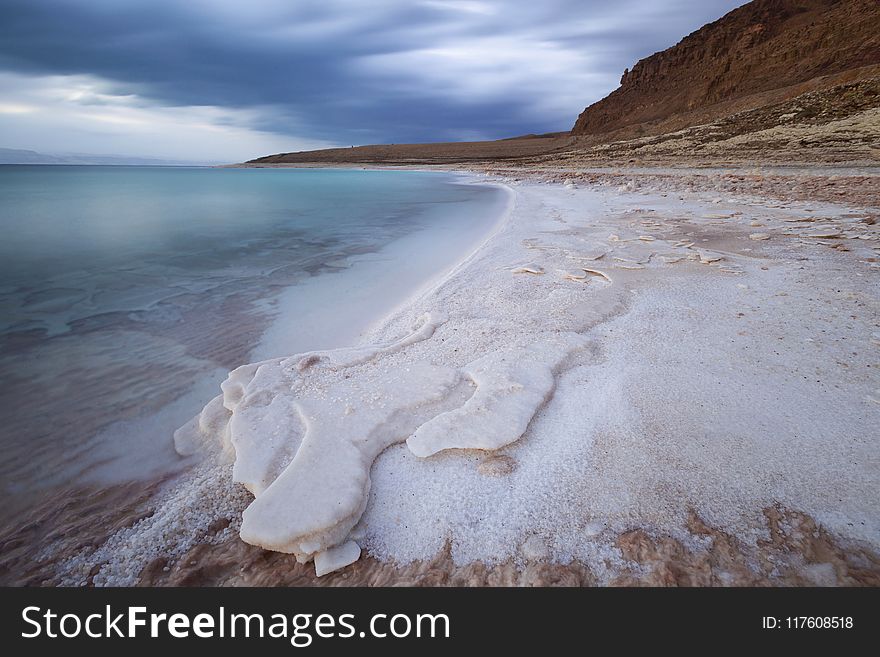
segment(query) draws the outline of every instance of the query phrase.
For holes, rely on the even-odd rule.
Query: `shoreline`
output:
[[[441,226],[431,225],[395,239],[375,252],[348,258],[348,266],[338,272],[326,273],[296,283],[281,292],[276,300],[277,314],[266,328],[260,342],[249,355],[250,363],[298,352],[359,346],[365,335],[386,322],[388,317],[427,294],[466,263],[498,230],[509,219],[512,192],[506,186],[481,180],[477,177],[458,174],[461,184],[498,188],[508,197],[506,201],[492,203],[493,218],[486,226],[469,230],[465,240],[457,234],[453,243],[439,244],[437,232]],[[325,276],[335,276],[331,289],[343,287],[351,291],[361,287],[364,304],[357,305],[357,299],[349,298],[347,307],[341,310],[334,304],[311,303],[306,323],[298,306],[303,298],[318,297],[327,294]],[[406,254],[412,254],[424,260],[425,255],[432,259],[431,263],[420,262],[401,275],[401,265],[406,264]],[[386,295],[379,299],[374,291],[383,286]],[[481,213],[490,209],[482,206],[468,213]],[[293,334],[286,327],[295,325],[297,333]]]
[[[829,247],[829,238],[786,236],[785,216],[801,215],[809,209],[840,230],[874,236],[875,224],[847,221],[848,212],[870,217],[878,208],[835,208],[823,202],[778,204],[732,197],[716,202],[710,191],[690,191],[691,215],[685,219],[673,188],[578,189],[579,181],[560,186],[513,181],[519,204],[482,244],[435,284],[408,299],[366,333],[368,343],[400,338],[421,311],[443,310],[450,318],[439,330],[443,345],[426,341],[406,348],[414,353],[398,357],[398,365],[428,358],[460,364],[502,342],[516,342],[540,332],[577,329],[595,345],[570,357],[556,374],[555,391],[538,411],[522,439],[496,453],[454,449],[422,460],[412,456],[401,443],[382,452],[372,469],[373,485],[360,529],[369,558],[320,580],[286,554],[267,553],[239,541],[235,516],[250,497],[216,476],[229,476],[226,465],[202,472],[200,491],[220,492],[221,504],[194,526],[178,525],[178,537],[160,548],[174,509],[160,498],[152,520],[123,531],[124,538],[154,546],[164,565],[147,569],[143,552],[119,553],[120,545],[76,563],[110,562],[108,584],[143,574],[142,583],[278,583],[337,585],[387,582],[475,584],[501,582],[777,584],[878,583],[877,527],[845,529],[848,521],[877,523],[856,501],[877,492],[876,475],[867,467],[877,456],[876,444],[854,442],[846,437],[877,414],[871,402],[840,397],[831,418],[814,418],[850,449],[862,449],[862,468],[855,479],[836,470],[843,461],[826,443],[826,462],[809,472],[793,452],[794,464],[768,458],[780,448],[774,441],[745,450],[745,437],[763,438],[761,430],[734,434],[742,447],[723,441],[703,450],[664,431],[650,430],[641,437],[598,426],[591,415],[612,421],[608,406],[624,418],[658,406],[657,388],[647,388],[643,404],[619,406],[629,387],[651,373],[625,354],[647,347],[630,332],[651,335],[652,323],[639,319],[677,306],[677,286],[699,291],[708,313],[700,321],[726,331],[740,321],[717,316],[719,289],[731,298],[759,294],[765,304],[785,290],[786,301],[825,317],[799,290],[816,285],[826,269],[849,277],[875,325],[868,277],[878,275],[865,249],[878,246],[876,239],[842,238],[850,253]],[[565,280],[571,258],[601,242],[607,251],[589,268],[606,270],[614,282]],[[777,483],[762,473],[754,484],[740,484],[709,468],[716,458],[729,459],[736,471],[763,473],[761,463],[741,459],[755,453],[779,468]],[[831,475],[849,505],[821,509],[822,495],[808,490]],[[447,497],[450,485],[459,496],[483,490],[481,533],[466,529],[476,508]],[[837,346],[807,357],[796,347],[785,346],[787,357],[830,365]],[[829,370],[829,380],[870,392],[877,373],[860,374],[860,384]],[[790,277],[803,256],[821,266],[803,284]],[[512,273],[531,259],[543,259],[543,274]],[[426,528],[401,531],[399,515],[422,520]],[[700,247],[672,247],[688,232],[695,232]],[[672,424],[699,423],[701,416],[685,411]],[[732,333],[730,341],[743,340],[761,354],[761,341]],[[570,476],[575,462],[593,473],[585,479]],[[587,441],[546,441],[586,431]],[[664,386],[694,392],[686,377]],[[665,359],[674,365],[685,353],[671,346]],[[558,518],[552,508],[566,505],[572,522]],[[755,330],[768,330],[764,318],[746,319]],[[792,380],[815,403],[825,398]],[[537,475],[550,467],[558,481],[543,481]],[[576,201],[591,196],[602,202],[590,208]],[[769,231],[769,239],[749,239],[750,231]],[[765,366],[760,359],[747,362],[753,374]],[[188,532],[189,544],[166,550]],[[512,520],[513,528],[493,524],[498,517]],[[858,421],[844,432],[843,415]],[[658,291],[655,278],[675,283]],[[604,400],[592,399],[595,389],[607,391]],[[844,303],[820,290],[826,303]],[[244,567],[230,570],[232,554]],[[838,339],[861,339],[852,330]],[[653,240],[640,240],[638,232],[652,233]],[[688,453],[696,462],[676,462]],[[511,495],[524,507],[508,506]],[[659,472],[647,464],[666,463]],[[665,374],[681,375],[677,365]]]
[[[483,186],[498,187],[507,197],[504,207],[488,231],[465,251],[461,255],[453,264],[436,272],[425,280],[408,295],[386,312],[367,325],[361,333],[359,343],[352,346],[360,346],[367,336],[379,332],[396,316],[417,305],[421,300],[429,297],[467,266],[478,253],[497,236],[510,221],[515,204],[515,192],[508,186],[501,183],[485,181],[475,177],[473,183]]]

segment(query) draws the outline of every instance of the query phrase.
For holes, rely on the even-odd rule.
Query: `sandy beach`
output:
[[[32,523],[3,538],[4,583],[87,585],[228,584],[232,585],[491,584],[877,585],[880,580],[880,466],[880,298],[880,236],[877,169],[798,169],[510,171],[494,167],[479,178],[510,189],[511,207],[495,232],[452,271],[380,322],[356,348],[296,355],[238,369],[224,385],[224,396],[177,436],[178,451],[195,453],[199,463],[175,478],[147,485],[71,491],[64,504],[34,512]],[[319,578],[311,564],[248,542],[336,565],[362,551],[359,561]],[[338,429],[347,425],[366,432],[354,455]],[[43,550],[35,556],[26,549],[38,538]]]

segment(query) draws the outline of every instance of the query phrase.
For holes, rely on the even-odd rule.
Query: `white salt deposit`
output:
[[[243,515],[241,536],[249,542],[314,560],[319,573],[357,558],[358,545],[374,557],[403,563],[433,557],[448,545],[455,563],[543,560],[585,562],[602,581],[624,566],[614,540],[618,533],[636,526],[678,537],[695,550],[703,547],[685,530],[689,511],[748,544],[767,536],[763,508],[777,503],[811,515],[836,536],[880,545],[880,447],[875,429],[880,423],[875,337],[878,302],[872,243],[860,239],[849,254],[822,246],[750,239],[750,221],[759,220],[772,231],[806,211],[802,204],[769,208],[759,200],[722,201],[723,229],[706,220],[706,195],[679,195],[519,184],[515,210],[496,236],[450,277],[374,329],[359,348],[310,352],[238,368],[223,386],[223,395],[176,435],[177,448],[186,453],[214,450],[236,460],[232,476],[256,496]],[[100,551],[102,572],[118,574],[112,583],[125,583],[141,554],[180,553],[183,531],[157,533],[182,508],[191,524],[211,499],[234,510],[229,479],[200,478],[168,492],[157,515]],[[641,269],[619,269],[601,285],[573,284],[559,276],[510,275],[516,264],[537,257],[530,269],[567,272],[577,257],[594,255],[596,243]],[[701,254],[721,253],[737,277],[700,263]],[[654,225],[652,242],[636,239],[647,215]],[[835,217],[846,209],[823,205],[822,215]],[[873,237],[878,227],[863,226],[860,234]]]
[[[225,455],[234,455],[233,480],[244,485],[256,498],[244,512],[240,534],[247,543],[296,555],[303,562],[321,557],[316,570],[327,573],[343,553],[320,557],[345,542],[364,511],[370,488],[370,467],[377,456],[391,445],[406,439],[412,452],[423,457],[450,448],[498,449],[517,440],[553,389],[554,370],[571,351],[582,346],[585,340],[576,334],[563,334],[522,348],[500,351],[476,360],[460,370],[421,362],[393,370],[383,368],[383,359],[421,341],[429,340],[445,318],[428,314],[411,334],[390,344],[307,353],[240,367],[222,385],[222,402],[212,401],[197,420],[177,432],[175,439],[182,453],[192,454],[196,445],[206,445],[207,434],[213,434]]]
[[[319,553],[314,557],[316,574],[319,577],[345,567],[358,560],[361,554],[361,550],[356,542],[349,540],[349,541]]]
[[[420,426],[407,441],[407,446],[416,456],[427,457],[445,449],[460,448],[496,450],[518,440],[523,434],[536,411],[549,398],[554,386],[554,371],[573,350],[586,344],[582,336],[564,333],[554,340],[535,343],[525,348],[495,352],[466,366],[462,371],[477,386],[474,394],[463,406],[439,415]]]

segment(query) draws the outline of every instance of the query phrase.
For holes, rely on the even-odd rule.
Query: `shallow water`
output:
[[[492,187],[468,184],[453,175],[405,171],[208,169],[204,168],[2,166],[0,170],[0,311],[2,446],[6,456],[0,469],[0,483],[7,499],[3,515],[26,508],[37,492],[55,486],[91,482],[105,483],[155,475],[180,463],[171,446],[171,433],[211,399],[228,370],[249,361],[306,349],[332,347],[354,341],[374,313],[383,313],[443,267],[448,267],[492,227],[501,209],[501,193]]]

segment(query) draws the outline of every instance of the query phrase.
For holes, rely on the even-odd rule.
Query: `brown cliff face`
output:
[[[710,121],[729,114],[762,106],[768,101],[767,92],[775,92],[773,102],[783,101],[803,93],[807,82],[810,90],[825,88],[823,76],[832,76],[837,84],[841,73],[851,71],[854,80],[863,78],[857,69],[867,67],[866,75],[880,63],[880,0],[754,0],[686,37],[675,46],[640,61],[623,75],[620,87],[604,99],[590,106],[579,117],[571,133],[578,136],[614,134],[614,139],[663,133]]]

